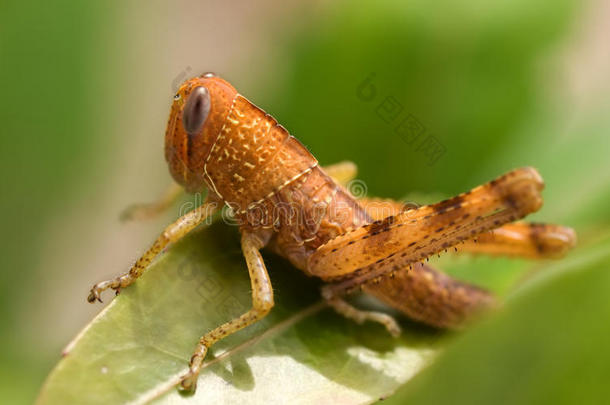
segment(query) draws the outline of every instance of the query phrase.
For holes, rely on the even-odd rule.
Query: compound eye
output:
[[[203,125],[210,111],[210,97],[207,88],[201,86],[194,89],[190,94],[183,110],[183,124],[184,128],[189,135],[195,135],[200,132]]]

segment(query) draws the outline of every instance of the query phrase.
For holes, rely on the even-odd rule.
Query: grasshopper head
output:
[[[237,92],[229,83],[211,74],[207,73],[199,77],[191,78],[183,83],[174,97],[170,112],[165,138],[165,156],[172,177],[189,192],[201,191],[205,187],[204,172],[204,164],[214,142],[219,134],[236,96]]]

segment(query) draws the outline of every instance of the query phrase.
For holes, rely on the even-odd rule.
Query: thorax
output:
[[[211,148],[204,165],[204,176],[211,191],[233,210],[238,224],[249,231],[261,233],[267,240],[271,235],[271,247],[278,253],[286,257],[296,266],[304,270],[306,259],[317,247],[341,233],[370,221],[367,215],[354,199],[319,167],[316,159],[305,147],[272,117],[238,94],[224,124]]]

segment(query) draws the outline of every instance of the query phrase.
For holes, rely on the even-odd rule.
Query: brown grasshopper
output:
[[[127,273],[95,285],[88,296],[89,303],[100,299],[100,293],[109,288],[117,290],[133,283],[168,244],[178,240],[198,226],[223,205],[229,205],[240,225],[241,243],[252,285],[252,308],[242,315],[206,333],[200,340],[190,361],[189,370],[182,376],[181,387],[194,390],[202,363],[210,347],[221,339],[263,318],[274,307],[273,288],[260,252],[263,247],[269,247],[310,276],[318,277],[327,283],[322,290],[323,299],[339,313],[359,323],[369,320],[382,323],[393,336],[401,333],[397,322],[388,314],[357,309],[343,298],[358,287],[415,320],[438,328],[457,328],[470,316],[493,302],[492,296],[483,289],[455,280],[423,263],[430,256],[461,243],[461,251],[514,255],[532,258],[560,256],[575,244],[576,237],[572,229],[555,225],[511,223],[541,208],[543,181],[534,168],[516,169],[488,183],[438,203],[410,209],[401,203],[387,200],[356,199],[343,187],[355,174],[355,165],[348,162],[322,168],[312,154],[272,117],[239,94],[229,83],[209,73],[186,81],[174,96],[165,137],[165,155],[172,177],[188,192],[209,191],[205,202],[167,227],[144,255],[139,258]],[[132,209],[127,216],[151,215],[170,205],[174,190],[158,203]]]

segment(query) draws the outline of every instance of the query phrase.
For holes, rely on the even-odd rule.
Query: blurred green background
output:
[[[606,0],[466,1],[289,2],[271,1],[187,2],[21,2],[6,0],[0,3],[0,81],[2,212],[0,295],[0,392],[4,403],[30,403],[65,345],[98,310],[84,301],[91,282],[119,273],[138,256],[168,218],[141,224],[120,225],[117,214],[130,202],[152,200],[171,182],[163,158],[163,135],[172,94],[182,79],[211,70],[230,80],[245,96],[273,115],[325,164],[347,159],[355,161],[371,195],[413,199],[423,202],[460,192],[518,166],[537,166],[546,181],[545,206],[535,219],[575,226],[580,237],[583,274],[609,268],[608,247],[610,188],[610,51],[608,47],[610,6]],[[504,292],[524,274],[505,270],[515,267],[515,261],[500,261],[497,275],[486,260],[472,267],[471,262],[455,265],[455,275],[480,280],[497,277],[491,287]],[[396,127],[405,116],[415,120],[423,137],[433,136],[444,152],[430,165],[430,155],[397,133]],[[608,313],[593,301],[588,308],[599,308],[599,316],[574,314],[585,328],[595,322],[608,323]],[[442,397],[427,397],[425,375],[407,394],[442,402]],[[378,110],[390,97],[399,114],[391,118]],[[608,359],[609,349],[599,344],[591,358]],[[594,345],[607,329],[595,330],[583,344]],[[371,99],[361,96],[365,80],[376,89]],[[522,346],[494,348],[517,358]],[[551,289],[548,300],[566,300]],[[598,286],[609,287],[608,278],[600,277]],[[595,386],[574,387],[595,394]],[[609,290],[599,287],[590,294],[601,294]],[[450,375],[452,364],[448,354],[446,371]],[[461,397],[449,386],[443,392]]]

